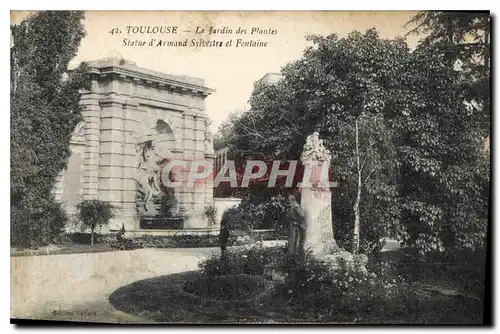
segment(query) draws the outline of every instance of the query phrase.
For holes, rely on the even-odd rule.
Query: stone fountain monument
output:
[[[206,86],[203,79],[162,73],[141,67],[134,62],[116,58],[107,58],[88,62],[91,81],[91,88],[82,94],[81,100],[83,121],[77,126],[71,140],[71,155],[66,169],[59,174],[53,191],[56,199],[62,203],[68,215],[77,222],[76,207],[81,200],[97,199],[111,204],[116,208],[115,217],[101,233],[117,231],[123,226],[131,234],[157,233],[172,228],[168,226],[155,227],[144,223],[156,215],[155,200],[162,192],[162,167],[169,161],[184,161],[186,167],[175,168],[177,175],[172,175],[174,179],[184,180],[190,171],[189,164],[199,161],[206,161],[213,165],[214,157],[212,135],[209,128],[210,121],[205,110],[205,98],[216,91]],[[211,229],[204,215],[204,207],[213,205],[213,182],[210,176],[194,186],[177,187],[171,190],[177,201],[176,211],[183,217],[182,229]]]

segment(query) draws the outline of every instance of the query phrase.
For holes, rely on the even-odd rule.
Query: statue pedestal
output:
[[[311,250],[316,258],[321,258],[328,254],[330,254],[336,249],[336,244],[333,233],[331,207],[331,193],[328,188],[303,188],[301,191],[301,206],[305,213],[306,217],[306,229],[304,246],[306,250]]]

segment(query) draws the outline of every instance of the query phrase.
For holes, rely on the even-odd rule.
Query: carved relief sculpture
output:
[[[213,153],[213,145],[212,140],[213,142],[213,136],[210,126],[212,124],[211,120],[207,117],[205,120],[204,125],[205,123],[205,142],[204,140],[205,148],[205,152],[209,153]]]
[[[145,211],[149,211],[148,206],[154,196],[158,196],[161,192],[161,171],[162,163],[169,159],[170,151],[159,143],[156,139],[157,131],[148,130],[140,140],[136,148],[138,156],[138,166],[136,179],[138,186],[138,191],[144,195],[144,201],[143,206]]]

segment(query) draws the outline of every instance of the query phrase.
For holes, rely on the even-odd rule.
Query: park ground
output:
[[[148,322],[148,320],[135,317],[119,311],[115,310],[108,300],[112,292],[121,287],[139,280],[197,269],[198,261],[208,257],[218,250],[213,248],[191,248],[189,249],[142,249],[130,251],[122,251],[78,254],[67,254],[43,256],[23,256],[11,258],[11,317],[23,319],[74,320],[98,322]]]
[[[171,248],[161,249],[148,248],[129,251],[112,251],[92,253],[68,254],[37,256],[11,256],[11,318],[22,319],[53,320],[62,320],[115,323],[151,323],[156,321],[169,322],[164,313],[161,317],[126,310],[135,303],[134,294],[150,294],[152,298],[144,298],[153,302],[157,299],[168,304],[173,303],[171,309],[164,312],[176,311],[182,303],[175,295],[172,284],[197,270],[199,262],[219,252],[218,248]],[[439,284],[430,293],[436,293],[436,300],[445,303],[445,307],[458,305],[454,290]],[[249,321],[259,322],[272,318],[273,314],[287,313],[282,309],[278,310],[271,309],[265,314],[248,310]],[[219,315],[204,309],[197,315],[190,314],[184,321],[198,321],[216,320]],[[118,307],[116,303],[112,305],[114,295],[116,299],[131,304]],[[387,319],[399,323],[405,319]],[[286,317],[294,317],[293,311]],[[393,250],[390,244],[386,250]],[[157,296],[168,293],[170,296]],[[457,310],[458,314],[466,310]],[[346,323],[353,323],[351,319]],[[239,313],[247,314],[247,311]]]

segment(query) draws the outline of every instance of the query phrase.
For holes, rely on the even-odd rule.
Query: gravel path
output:
[[[108,301],[109,295],[119,288],[139,280],[181,272],[196,270],[199,261],[221,252],[218,248],[167,248],[163,249],[142,249],[130,251],[32,256],[10,257],[11,291],[11,318],[29,319],[76,320],[99,322],[141,322],[146,321],[114,309]],[[283,245],[285,241],[265,241],[264,247]]]
[[[36,256],[11,257],[11,317],[23,319],[42,319],[75,320],[105,322],[142,322],[142,320],[116,310],[109,303],[108,299],[110,294],[120,287],[142,279],[197,269],[197,265],[200,260],[208,257],[219,249],[211,248],[193,248],[189,249],[146,249],[100,253]]]

